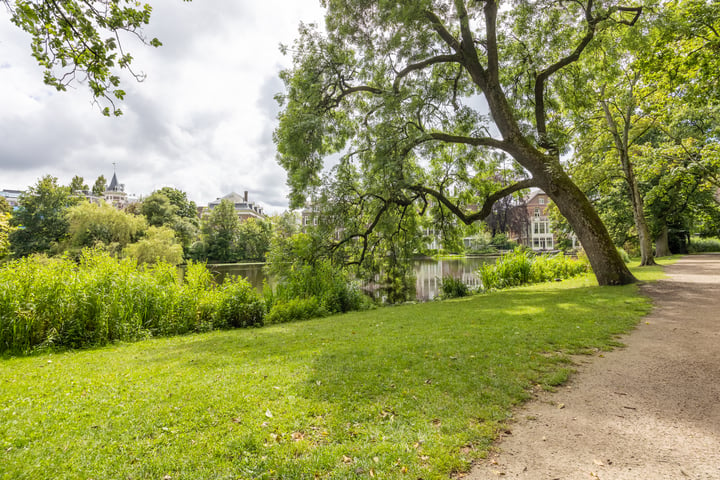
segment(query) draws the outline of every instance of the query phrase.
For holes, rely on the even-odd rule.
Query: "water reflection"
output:
[[[430,258],[414,260],[414,267],[416,278],[416,295],[418,300],[423,301],[431,300],[439,295],[442,279],[447,276],[461,279],[471,290],[480,287],[480,281],[475,272],[481,264],[495,261],[495,257],[481,256],[483,257],[462,257],[438,260]],[[208,265],[218,281],[222,281],[224,277],[228,275],[241,276],[245,278],[261,293],[263,282],[266,278],[261,263],[251,264],[232,264]]]
[[[423,259],[415,260],[414,265],[416,277],[416,296],[418,300],[424,301],[431,300],[439,295],[442,281],[443,278],[449,276],[457,279],[461,279],[463,283],[472,289],[477,289],[481,284],[480,280],[476,273],[476,271],[481,264],[495,261],[495,257],[484,257],[467,257],[437,260],[431,259]]]

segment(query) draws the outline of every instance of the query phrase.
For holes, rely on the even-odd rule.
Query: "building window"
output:
[[[544,205],[545,204],[545,200],[544,197],[540,197],[538,200],[540,205]]]
[[[540,210],[539,208],[535,208],[534,211],[534,215],[535,217],[539,217],[540,215]]]

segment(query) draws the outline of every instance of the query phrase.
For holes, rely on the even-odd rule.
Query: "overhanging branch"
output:
[[[492,210],[493,205],[499,200],[517,191],[536,186],[535,179],[531,178],[516,182],[497,191],[487,197],[484,202],[482,207],[478,212],[472,213],[468,213],[464,211],[441,192],[431,188],[420,185],[413,186],[410,190],[420,193],[430,195],[447,208],[459,219],[468,226],[476,221],[482,220],[489,216]]]

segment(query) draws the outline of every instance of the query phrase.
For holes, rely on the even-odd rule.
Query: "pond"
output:
[[[494,262],[497,257],[491,256],[476,256],[474,257],[458,257],[443,259],[422,258],[414,260],[414,267],[416,278],[416,296],[418,301],[426,301],[434,299],[440,292],[440,286],[444,277],[449,276],[460,279],[471,289],[477,289],[481,284],[476,272],[481,264]],[[258,291],[262,290],[263,282],[266,278],[263,269],[263,263],[247,263],[245,264],[216,264],[207,266],[215,273],[217,279],[220,280],[228,275],[241,276],[247,279]]]

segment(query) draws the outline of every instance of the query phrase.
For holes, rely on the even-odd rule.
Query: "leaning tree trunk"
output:
[[[661,231],[659,235],[655,240],[656,246],[656,256],[659,257],[670,256],[671,254],[669,247],[668,228],[666,224],[663,224]]]
[[[604,224],[594,208],[583,192],[578,188],[563,169],[558,161],[544,157],[544,168],[534,173],[540,187],[547,193],[557,206],[561,214],[565,217],[580,241],[587,255],[594,273],[600,285],[623,285],[636,282],[636,278],[631,273],[618,252]]]

